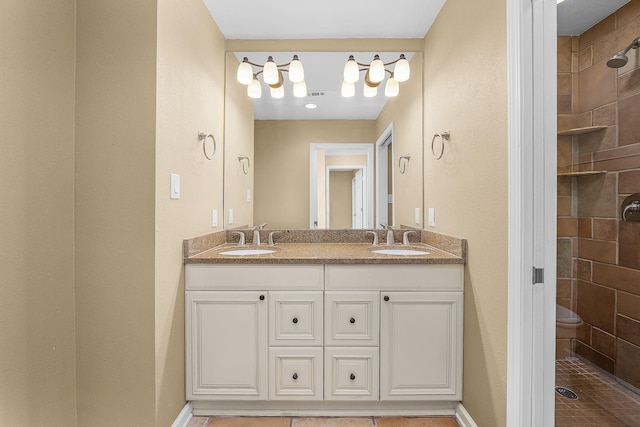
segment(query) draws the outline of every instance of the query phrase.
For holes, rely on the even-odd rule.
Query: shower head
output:
[[[620,68],[626,65],[628,61],[626,54],[630,49],[637,49],[640,45],[640,37],[638,37],[628,46],[624,49],[619,52],[607,61],[607,66],[611,68]]]

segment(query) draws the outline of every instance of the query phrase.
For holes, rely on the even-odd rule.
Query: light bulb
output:
[[[355,83],[351,82],[343,81],[341,89],[341,95],[344,97],[353,97],[355,94]]]
[[[375,97],[377,94],[377,87],[371,87],[369,86],[365,83],[363,86],[363,93],[365,97]]]
[[[252,98],[256,99],[261,98],[261,86],[259,81],[254,77],[253,77],[252,81],[247,87],[247,95]]]
[[[281,85],[275,88],[271,87],[270,91],[272,98],[279,99],[284,97],[284,85]]]
[[[248,60],[249,59],[245,57],[238,67],[237,72],[237,81],[242,84],[247,85],[251,84],[253,77],[253,72],[251,64],[249,64]]]
[[[304,69],[302,64],[299,60],[297,55],[294,55],[293,59],[289,66],[289,78],[290,82],[297,83],[304,81]]]
[[[385,87],[385,96],[390,97],[396,97],[399,93],[399,84],[397,80],[393,77],[392,77],[387,80]]]
[[[399,61],[395,64],[394,71],[394,77],[397,82],[404,82],[408,80],[410,76],[410,66],[408,60],[404,56],[404,54],[402,54]]]
[[[307,95],[307,89],[305,81],[302,81],[294,83],[293,88],[293,93],[294,97],[300,98],[308,96]]]
[[[344,81],[348,83],[354,83],[358,81],[359,77],[359,67],[353,56],[354,55],[350,55],[348,60],[345,64],[344,71]]]
[[[370,63],[369,74],[370,81],[374,83],[378,83],[385,79],[385,72],[384,63],[380,60],[379,55],[375,55],[374,60]]]
[[[273,60],[272,56],[269,56],[267,61],[264,66],[263,73],[263,79],[265,83],[270,85],[278,83],[279,77],[279,73],[276,65]]]

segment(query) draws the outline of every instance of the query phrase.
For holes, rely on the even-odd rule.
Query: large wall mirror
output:
[[[229,228],[264,225],[268,228],[304,229],[309,228],[381,228],[381,223],[399,227],[422,227],[423,193],[423,120],[422,53],[416,52],[228,52],[226,56],[225,136],[224,141],[224,227]],[[344,65],[351,54],[359,62],[369,64],[377,53],[385,63],[397,60],[402,53],[410,61],[411,77],[400,84],[398,97],[385,97],[384,88],[389,73],[380,85],[376,96],[366,98],[363,93],[364,71],[360,72],[354,96],[343,97],[341,91]],[[304,69],[307,97],[294,97],[292,84],[284,72],[284,97],[275,99],[271,96],[270,87],[263,82],[260,73],[261,97],[254,100],[247,95],[247,87],[236,80],[238,66],[245,56],[253,63],[264,64],[270,55],[278,65],[291,62],[294,54],[298,55]],[[254,74],[262,70],[254,67]],[[386,69],[393,71],[392,64]]]

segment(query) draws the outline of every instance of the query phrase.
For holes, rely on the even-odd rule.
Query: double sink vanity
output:
[[[215,233],[184,241],[186,338],[186,399],[192,401],[194,415],[362,415],[413,414],[452,415],[462,395],[463,291],[467,241],[423,230],[406,231],[398,230],[312,230],[244,231],[242,236],[235,230]],[[378,244],[372,245],[374,233]],[[251,244],[257,240],[268,243]]]

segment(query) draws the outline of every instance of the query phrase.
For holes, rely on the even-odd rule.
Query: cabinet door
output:
[[[462,400],[462,334],[463,294],[459,292],[382,292],[381,313],[380,376],[381,400]]]
[[[267,338],[267,293],[250,291],[188,291],[186,295],[186,303],[187,341],[186,345],[187,369],[187,400],[208,399],[231,399],[266,400],[268,355]]]
[[[327,291],[325,295],[325,345],[330,346],[378,346],[379,340],[379,292],[369,292],[365,291],[355,292]]]
[[[323,293],[319,291],[271,291],[269,295],[269,310],[270,346],[322,346],[323,326],[322,320],[323,312]]]

